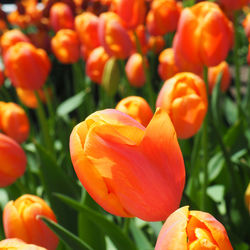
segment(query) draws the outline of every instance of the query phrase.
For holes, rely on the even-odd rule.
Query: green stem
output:
[[[128,235],[129,231],[130,221],[133,219],[131,218],[125,218],[124,225],[123,226],[123,230],[126,235]]]

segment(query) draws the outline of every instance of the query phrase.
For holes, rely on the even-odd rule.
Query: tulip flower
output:
[[[218,0],[218,3],[224,8],[228,10],[238,10],[250,4],[250,1],[248,0]]]
[[[250,42],[250,13],[248,13],[248,14],[244,20],[243,20],[242,24],[244,28],[245,32],[246,35]]]
[[[134,119],[141,123],[142,125],[146,127],[151,120],[153,116],[152,110],[147,102],[144,98],[137,96],[130,96],[125,98],[124,98],[117,104],[116,109],[130,116]]]
[[[44,49],[47,53],[50,52],[51,40],[50,36],[49,35],[48,30],[43,28],[41,28],[36,31],[36,32],[28,34],[28,36],[31,42],[35,47]]]
[[[118,58],[123,59],[127,58],[130,54],[133,47],[131,39],[126,29],[122,26],[122,22],[118,15],[112,12],[107,12],[100,15],[99,25],[98,29],[99,37],[99,41],[106,51],[110,56],[114,56]]]
[[[165,45],[165,41],[162,36],[150,36],[148,40],[148,45],[149,49],[155,53],[155,54],[159,54],[164,48],[166,44]]]
[[[33,45],[25,42],[19,42],[10,48],[5,55],[4,59],[4,63],[7,76],[9,77],[12,83],[15,87],[19,87],[32,90],[38,90],[44,85],[50,70],[51,65],[48,56],[44,50],[35,48]]]
[[[176,63],[181,70],[194,72],[198,74],[202,71],[202,67],[205,66],[209,67],[218,65],[221,62],[227,57],[228,52],[231,48],[233,44],[233,26],[218,6],[217,4],[205,1],[206,2],[201,2],[189,8],[186,8],[182,11],[178,26],[177,32],[174,38],[173,47],[174,50]]]
[[[0,69],[0,88],[4,83],[4,79],[5,79],[3,71]]]
[[[172,48],[167,48],[160,53],[159,58],[158,73],[162,80],[166,80],[172,77],[179,72],[178,68],[175,62],[174,53],[174,52]]]
[[[74,16],[70,7],[70,6],[65,3],[61,2],[58,2],[53,4],[50,10],[49,17],[50,25],[55,32],[59,31],[61,29],[74,29]]]
[[[23,195],[14,201],[9,201],[6,205],[3,212],[3,221],[4,231],[7,238],[18,238],[24,241],[29,244],[34,244],[48,249],[49,250],[55,250],[58,244],[58,239],[56,235],[49,229],[43,221],[39,219],[39,216],[44,216],[56,222],[56,218],[53,212],[43,199],[42,199],[34,195],[25,194],[27,195]]]
[[[19,143],[23,142],[28,138],[29,134],[29,121],[27,116],[24,110],[18,105],[14,103],[9,102],[9,103],[0,102],[0,129],[6,134],[13,139]]]
[[[4,187],[10,185],[15,182],[17,178],[21,177],[24,173],[26,168],[26,156],[23,150],[14,140],[7,136],[1,133],[0,134],[0,163],[1,161],[0,168],[0,187]]]
[[[160,232],[156,243],[155,250],[166,250],[185,249],[189,250],[208,249],[233,250],[226,231],[223,225],[218,221],[211,215],[207,213],[200,211],[189,211],[188,205],[180,208],[170,215],[167,219],[162,228]]]
[[[110,57],[105,51],[103,47],[98,47],[91,52],[87,60],[86,65],[86,73],[89,78],[93,81],[101,85],[102,79],[104,68],[106,63]]]
[[[45,248],[31,244],[27,244],[23,241],[19,239],[15,238],[10,238],[12,239],[7,239],[0,241],[0,249],[3,250],[46,250],[46,248]]]
[[[168,115],[164,110],[158,109],[150,122],[146,128],[129,116],[116,110],[109,109],[101,111],[97,111],[86,118],[86,120],[78,124],[73,130],[70,137],[70,152],[73,165],[79,179],[88,192],[97,203],[107,211],[115,215],[126,217],[136,217],[148,221],[157,221],[165,219],[179,206],[185,181],[185,169],[182,154],[179,147],[174,128]]]
[[[145,1],[143,0],[116,0],[115,3],[115,10],[123,22],[124,27],[128,29],[134,29],[139,25],[144,23],[145,16],[146,10]]]
[[[210,94],[211,94],[216,83],[218,78],[219,74],[222,73],[221,86],[221,91],[224,92],[228,89],[231,81],[231,74],[229,70],[229,65],[226,63],[228,62],[223,61],[218,65],[214,67],[210,67],[208,70],[208,76],[209,90]]]
[[[62,63],[67,64],[74,63],[78,61],[80,56],[80,42],[79,40],[76,32],[72,30],[68,29],[60,29],[52,39],[51,42],[51,47],[53,52],[58,60]]]
[[[142,56],[138,53],[134,53],[134,54],[130,56],[126,64],[125,69],[126,74],[129,81],[132,86],[137,87],[141,87],[145,84],[146,80],[145,73],[143,67],[143,60]]]
[[[136,53],[137,51],[137,44],[136,39],[134,33],[135,32],[140,44],[141,50],[143,54],[146,54],[148,50],[148,41],[146,33],[146,29],[144,25],[140,25],[134,30],[136,31],[129,31],[129,33],[131,40],[133,44],[133,49],[132,53]]]
[[[250,183],[249,183],[245,192],[245,201],[246,207],[250,215]]]
[[[185,139],[190,137],[197,133],[201,126],[207,110],[207,99],[205,83],[201,78],[196,75],[192,73],[185,73],[179,73],[165,82],[157,98],[156,107],[161,107],[167,111],[172,121],[176,131],[178,138]]]
[[[98,30],[99,18],[92,13],[90,12],[84,12],[76,17],[75,20],[75,28],[81,43],[85,46],[92,50],[100,46],[100,44],[98,34]]]
[[[151,6],[151,8],[147,16],[146,22],[147,28],[150,34],[155,36],[162,35],[166,34],[166,33],[175,31],[177,28],[177,26],[180,15],[182,9],[181,4],[174,0],[153,0]]]
[[[29,43],[30,41],[28,37],[19,30],[17,29],[12,29],[14,30],[9,30],[7,31],[1,36],[0,45],[3,56],[4,56],[9,48],[19,42],[25,42]]]

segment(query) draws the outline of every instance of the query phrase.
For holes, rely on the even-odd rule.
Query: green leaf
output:
[[[49,219],[45,217],[41,216],[39,216],[39,220],[40,219],[53,231],[54,231],[61,240],[62,241],[71,249],[84,250],[92,250],[92,248],[87,244],[83,241],[77,237],[69,231],[60,225]]]
[[[209,182],[211,182],[215,180],[216,178],[221,172],[223,168],[223,166],[225,162],[222,152],[219,152],[216,154],[209,160],[208,165],[208,178]]]
[[[60,194],[54,194],[55,196],[68,205],[76,210],[81,212],[85,214],[86,217],[90,220],[96,225],[100,227],[106,235],[108,235],[116,247],[120,250],[134,250],[137,248],[136,247],[132,241],[125,235],[119,227],[110,221],[102,215],[94,211],[74,200],[64,195]]]
[[[207,188],[207,192],[208,194],[211,198],[213,200],[216,202],[220,202],[223,201],[224,194],[225,190],[225,187],[222,185],[213,185],[215,186],[211,186]]]

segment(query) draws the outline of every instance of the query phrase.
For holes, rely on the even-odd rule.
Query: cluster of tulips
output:
[[[44,249],[103,250],[107,249],[170,250],[184,249],[197,250],[214,250],[247,249],[249,243],[250,183],[250,81],[243,87],[240,72],[240,66],[250,64],[250,0],[187,1],[163,0],[43,0],[41,5],[35,0],[21,0],[16,3],[17,9],[10,13],[0,12],[0,46],[1,50],[0,81],[0,209],[3,224],[0,228],[0,249]],[[234,76],[230,67],[234,67]]]

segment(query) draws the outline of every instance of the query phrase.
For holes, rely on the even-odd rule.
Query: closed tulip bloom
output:
[[[98,34],[98,29],[99,19],[97,16],[90,12],[84,12],[76,17],[75,20],[75,28],[81,43],[85,46],[92,50],[100,46],[100,44]]]
[[[122,26],[122,22],[118,15],[112,12],[107,12],[102,14],[101,13],[98,30],[99,36],[99,41],[106,51],[110,56],[114,56],[118,58],[123,59],[127,58],[130,54],[132,50],[133,46],[131,39],[126,29]]]
[[[80,57],[80,43],[76,32],[72,30],[68,29],[60,29],[52,39],[51,43],[51,47],[53,52],[58,60],[62,63],[67,64],[74,63],[78,61]]]
[[[23,142],[28,138],[29,134],[29,121],[25,112],[20,106],[14,103],[9,102],[9,103],[0,102],[0,129],[6,134],[13,139],[19,143]]]
[[[153,116],[153,113],[149,105],[145,99],[141,97],[137,96],[130,96],[125,98],[124,98],[117,104],[116,109],[130,116],[139,122],[145,127],[146,127],[151,120]]]
[[[0,69],[0,88],[4,83],[4,79],[5,79],[3,71]]]
[[[46,250],[46,248],[45,248],[31,244],[27,244],[23,241],[19,239],[15,238],[10,238],[12,239],[7,239],[0,241],[0,250]]]
[[[12,29],[14,30],[9,30],[7,31],[1,36],[0,45],[2,52],[3,56],[4,56],[9,48],[19,42],[25,42],[29,43],[30,41],[28,37],[19,30],[17,29]]]
[[[103,47],[98,47],[91,52],[87,60],[86,65],[86,73],[89,78],[93,81],[101,85],[102,79],[104,68],[106,63],[110,57],[106,52]]]
[[[165,109],[168,113],[172,121],[176,131],[178,138],[185,139],[190,137],[197,133],[201,126],[207,111],[207,99],[205,83],[201,78],[196,75],[192,73],[185,73],[179,73],[174,76],[166,81],[161,89],[157,99],[156,106]]]
[[[250,13],[248,13],[248,14],[244,20],[243,20],[242,24],[244,28],[245,32],[246,35],[249,40],[250,40]]]
[[[50,70],[51,64],[48,56],[46,52],[42,49],[37,49],[31,44],[24,42],[19,42],[10,48],[5,55],[4,59],[4,63],[7,76],[9,77],[12,83],[16,87],[18,87],[33,90],[38,90],[44,85]]]
[[[226,231],[223,225],[218,221],[214,217],[208,213],[200,211],[189,211],[188,205],[180,208],[173,213],[168,217],[161,230],[159,234],[155,248],[155,250],[174,250],[178,249],[197,250],[205,249],[224,250],[233,250]]]
[[[48,249],[49,250],[55,250],[58,244],[58,239],[56,235],[51,231],[43,221],[38,218],[40,216],[44,216],[56,222],[56,218],[53,212],[43,199],[33,195],[25,194],[27,195],[23,195],[14,201],[9,201],[5,207],[3,213],[3,221],[4,231],[7,238],[18,238],[24,241],[29,244],[34,244]]]
[[[140,43],[140,46],[143,54],[146,54],[148,50],[148,41],[146,31],[146,29],[144,25],[139,25],[133,32],[131,29],[129,32],[130,37],[133,44],[133,49],[132,53],[136,53],[137,51],[137,44],[136,39],[134,33],[135,30],[135,32]]]
[[[143,67],[143,60],[142,56],[138,53],[134,53],[134,54],[130,56],[126,64],[125,69],[126,74],[129,81],[132,86],[137,87],[141,87],[145,84],[146,80],[145,73]]]
[[[61,29],[74,29],[74,16],[70,7],[66,3],[60,2],[56,2],[58,3],[53,4],[50,10],[49,17],[50,25],[52,29],[56,32],[60,30]]]
[[[159,54],[164,48],[166,44],[165,41],[162,36],[150,36],[148,40],[148,48],[156,54]]]
[[[191,71],[199,74],[201,71],[204,65],[208,67],[215,66],[224,61],[233,44],[233,25],[226,17],[217,4],[205,1],[194,5],[190,8],[186,8],[182,11],[178,26],[177,32],[174,39],[173,46],[176,62],[179,68],[183,71]]]
[[[179,72],[178,68],[175,62],[174,53],[174,52],[172,48],[167,48],[160,53],[159,58],[158,73],[162,80],[166,80],[172,77]]]
[[[151,8],[147,16],[146,22],[147,28],[150,34],[155,36],[162,35],[166,34],[166,33],[175,31],[177,28],[177,26],[180,15],[182,9],[181,4],[174,0],[153,0],[151,6]]]
[[[221,86],[221,91],[224,92],[228,89],[231,81],[231,74],[229,70],[229,65],[226,63],[228,62],[223,61],[218,65],[214,67],[210,67],[208,70],[208,76],[209,90],[210,94],[211,94],[216,83],[218,78],[219,74],[222,73]]]
[[[78,177],[92,198],[107,211],[117,216],[130,217],[136,217],[148,221],[157,221],[165,219],[179,206],[185,181],[185,169],[182,154],[179,147],[174,128],[167,114],[164,110],[158,109],[149,124],[146,128],[129,116],[116,110],[108,109],[102,111],[98,111],[92,114],[74,128],[70,137],[70,152],[73,165]]]
[[[139,25],[144,23],[145,16],[146,10],[145,0],[115,0],[115,6],[116,12],[122,20],[125,27],[125,28],[130,29],[134,29]]]
[[[24,173],[26,168],[26,162],[27,164],[26,156],[23,150],[16,141],[15,141],[9,137],[1,133],[0,134],[0,163],[1,161],[0,168],[0,187],[4,187],[10,185],[15,182],[17,178],[21,177]]]

